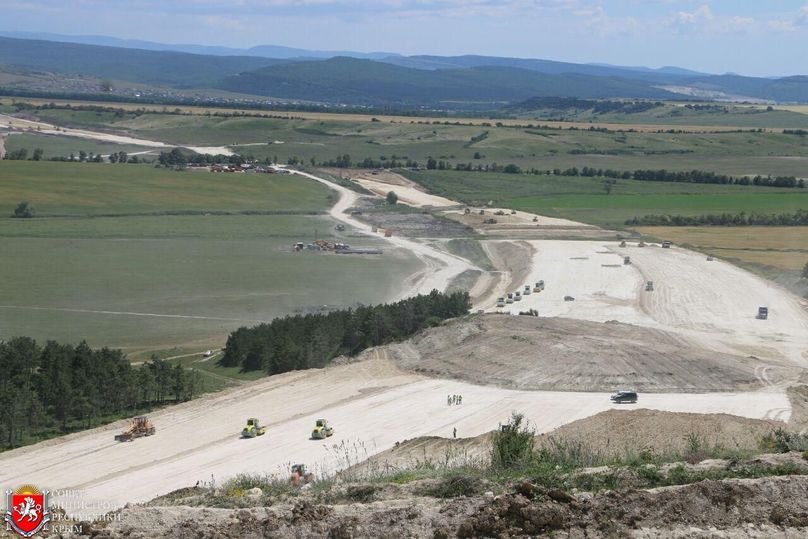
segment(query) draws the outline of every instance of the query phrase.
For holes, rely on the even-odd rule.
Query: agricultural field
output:
[[[115,144],[72,137],[56,135],[48,135],[32,133],[18,133],[5,139],[6,150],[10,152],[21,149],[27,149],[29,157],[35,148],[43,149],[45,159],[53,157],[69,157],[72,153],[77,157],[81,151],[88,153],[107,155],[114,152],[124,151],[131,155],[152,151],[155,149],[140,146]]]
[[[291,251],[291,243],[319,238],[335,238],[358,245],[380,245],[380,240],[351,238],[351,229],[337,234],[332,220],[321,214],[333,204],[334,196],[324,185],[297,177],[274,175],[222,175],[199,172],[174,172],[148,166],[0,161],[0,250],[6,254],[0,273],[0,339],[22,334],[43,341],[78,342],[85,339],[92,346],[121,347],[134,361],[155,353],[163,358],[222,346],[228,333],[241,325],[253,325],[277,316],[332,307],[386,301],[398,292],[398,284],[421,267],[415,259],[393,249],[381,256],[363,258]],[[38,210],[36,219],[9,218],[17,202],[28,199]]]
[[[639,227],[635,230],[653,237],[668,239],[682,245],[687,245],[721,258],[737,260],[743,263],[765,267],[769,267],[788,272],[801,272],[808,261],[808,236],[804,227]]]
[[[477,205],[493,202],[494,206],[512,208],[554,217],[559,217],[607,227],[622,228],[626,220],[639,216],[654,214],[693,215],[720,213],[785,213],[808,208],[808,190],[745,186],[655,182],[628,180],[618,180],[610,194],[606,194],[601,179],[595,178],[445,171],[404,171],[409,178],[422,185],[435,194]]]
[[[697,161],[699,168],[727,174],[804,175],[808,161],[808,147],[805,137],[766,130],[762,132],[739,131],[727,126],[704,126],[691,128],[674,123],[663,125],[607,124],[618,131],[599,131],[594,128],[601,124],[536,121],[534,127],[525,127],[530,120],[439,119],[306,113],[251,112],[252,116],[212,116],[210,111],[178,109],[182,114],[137,111],[130,106],[106,111],[47,109],[26,112],[46,121],[65,126],[109,131],[172,144],[191,146],[228,146],[240,153],[262,159],[277,159],[283,163],[294,157],[308,164],[313,157],[318,163],[348,154],[354,163],[368,158],[377,161],[413,159],[422,164],[430,157],[454,164],[492,165],[514,163],[523,168],[545,169],[589,166],[627,170],[642,168],[690,170]],[[802,115],[786,111],[765,112],[761,115],[782,114]]]

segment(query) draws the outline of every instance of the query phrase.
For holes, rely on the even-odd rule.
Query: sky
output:
[[[732,72],[757,76],[808,75],[808,0],[374,0],[0,0],[0,30],[42,32],[81,35],[100,35],[161,42],[227,46],[241,48],[269,44],[311,49],[446,55],[475,54],[537,58],[576,62],[658,67],[672,65],[713,73]]]

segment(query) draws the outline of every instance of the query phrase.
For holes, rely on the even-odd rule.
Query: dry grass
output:
[[[756,264],[770,266],[789,271],[801,270],[808,260],[808,229],[804,227],[639,227],[637,231],[654,237],[668,239],[678,244],[687,244],[725,258],[733,258]]]

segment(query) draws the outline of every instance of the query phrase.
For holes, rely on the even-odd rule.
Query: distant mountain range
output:
[[[0,37],[0,64],[57,73],[78,74],[129,82],[186,89],[217,89],[261,96],[360,106],[428,107],[489,110],[534,97],[572,97],[588,99],[655,99],[700,98],[808,103],[808,77],[759,78],[736,75],[711,75],[673,67],[655,69],[561,62],[547,60],[470,55],[460,56],[403,56],[384,53],[364,53],[313,51],[266,45],[249,49],[234,49],[193,45],[170,45],[97,36],[71,36],[72,42]],[[48,34],[23,34],[27,36],[67,38]],[[77,43],[80,39],[94,44]]]

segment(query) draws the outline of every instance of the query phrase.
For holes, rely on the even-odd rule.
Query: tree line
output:
[[[0,448],[11,448],[44,438],[93,427],[106,422],[138,413],[151,407],[190,399],[200,393],[202,388],[198,373],[155,358],[139,367],[133,367],[121,351],[105,348],[92,350],[84,341],[76,346],[49,341],[43,347],[28,337],[17,337],[0,343],[0,421]]]
[[[384,344],[405,338],[424,328],[438,324],[443,320],[467,314],[471,306],[468,292],[443,293],[433,290],[430,294],[413,297],[395,303],[336,310],[328,313],[287,316],[250,328],[242,327],[230,334],[220,365],[226,367],[239,367],[244,371],[263,371],[270,375],[296,370],[323,367],[336,357],[342,355],[354,355],[367,348]]]
[[[808,226],[808,210],[800,209],[793,213],[770,214],[748,213],[743,212],[732,214],[727,213],[721,214],[712,214],[693,216],[671,215],[648,215],[627,220],[625,224],[631,226]]]
[[[46,159],[42,148],[35,148],[29,157],[29,152],[27,148],[21,148],[16,150],[8,151],[4,157],[5,160],[56,161],[61,162],[102,163],[106,161],[111,163],[130,164],[138,164],[142,162],[138,156],[129,156],[127,152],[123,151],[110,153],[106,158],[100,153],[87,152],[82,150],[77,153],[71,152],[69,156],[53,156]]]

